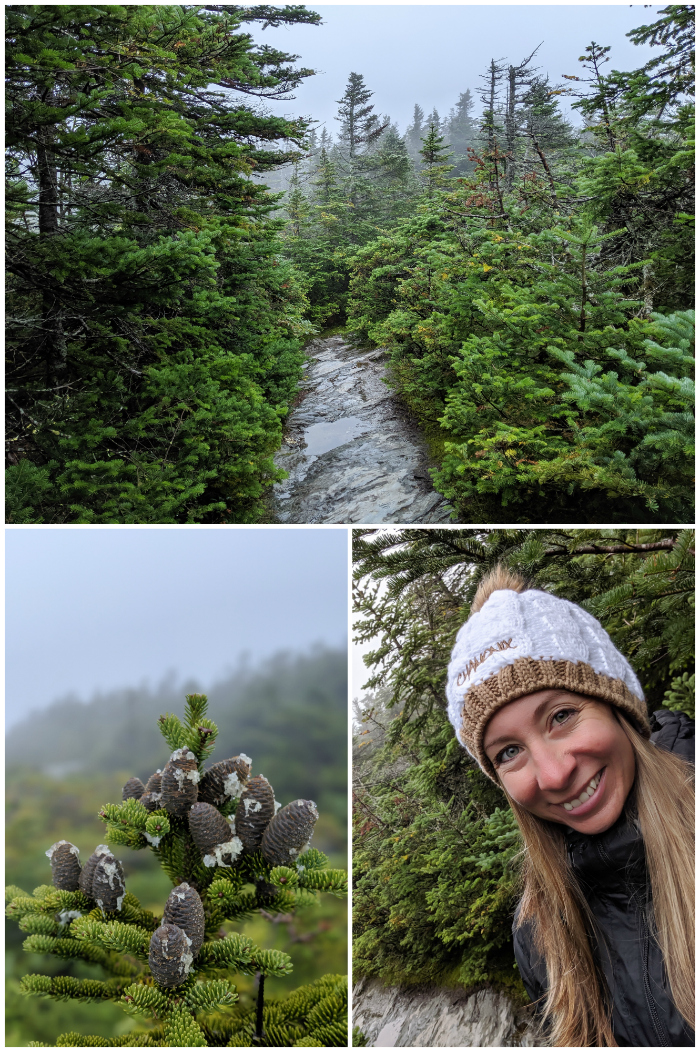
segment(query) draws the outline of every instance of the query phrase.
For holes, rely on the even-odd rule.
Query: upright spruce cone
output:
[[[229,800],[238,798],[244,790],[246,782],[250,774],[251,762],[247,756],[243,754],[213,764],[204,774],[199,787],[199,799],[217,806],[221,806]]]
[[[236,832],[247,851],[253,851],[260,845],[264,831],[274,814],[275,808],[274,794],[271,786],[264,776],[260,775],[249,780],[238,803],[235,818],[235,826]]]
[[[185,747],[174,751],[170,759],[163,770],[161,784],[162,796],[161,805],[171,814],[185,816],[193,803],[197,800],[199,776],[197,769],[197,762],[195,754]]]
[[[152,934],[149,949],[149,964],[153,977],[158,984],[165,987],[177,987],[185,981],[192,965],[193,957],[190,938],[180,927],[172,923],[165,923]]]
[[[131,777],[123,787],[122,792],[122,800],[125,801],[131,798],[138,799],[142,796],[146,789],[141,780],[137,777]]]
[[[125,892],[125,884],[124,875],[121,863],[110,852],[100,856],[95,867],[92,885],[92,897],[104,913],[120,910]]]
[[[300,799],[290,803],[277,812],[268,825],[262,837],[261,851],[266,860],[274,865],[288,865],[294,862],[302,851],[309,845],[318,816],[316,804],[312,801]]]
[[[79,849],[69,841],[61,840],[54,844],[45,852],[51,863],[53,884],[58,890],[75,891],[79,889],[80,885],[81,868],[79,858]]]
[[[103,844],[98,846],[85,863],[80,874],[79,885],[80,890],[90,898],[94,898],[93,893],[93,880],[96,867],[98,862],[103,855],[111,855],[110,847]]]
[[[188,816],[188,823],[193,840],[203,856],[203,861],[206,866],[230,866],[243,848],[241,841],[234,833],[230,824],[216,808],[206,802],[198,802],[191,807]]]
[[[196,890],[186,883],[182,883],[171,891],[166,904],[163,916],[163,924],[175,924],[191,939],[191,953],[195,958],[199,952],[203,943],[205,923],[204,912],[200,897]]]

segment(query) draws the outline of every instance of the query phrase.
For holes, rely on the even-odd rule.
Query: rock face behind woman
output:
[[[377,978],[365,978],[356,983],[353,992],[353,1024],[363,1033],[367,1046],[424,1047],[530,1047],[535,1045],[535,1033],[528,1010],[518,1005],[500,988],[488,986],[472,994],[459,989],[424,985],[408,988],[385,986]]]

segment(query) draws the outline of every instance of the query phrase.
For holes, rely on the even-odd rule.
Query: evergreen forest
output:
[[[615,41],[581,43],[580,64],[557,83],[538,65],[537,50],[465,71],[465,88],[446,115],[416,105],[407,129],[379,109],[362,72],[350,71],[333,129],[270,114],[264,103],[289,97],[315,71],[296,64],[299,57],[253,41],[250,26],[319,25],[320,16],[302,6],[156,5],[10,5],[7,16],[8,521],[19,523],[238,523],[270,521],[269,489],[283,474],[274,461],[312,337],[340,331],[358,347],[386,348],[391,389],[417,421],[433,456],[433,486],[449,501],[455,522],[693,522],[693,406],[694,5],[670,5],[627,35],[655,56],[629,72],[615,69]],[[572,98],[575,121],[561,110],[563,97]]]
[[[639,676],[651,712],[664,708],[694,716],[694,532],[680,529],[435,529],[354,530],[356,641],[368,645],[366,694],[355,701],[353,756],[353,976],[376,977],[387,985],[477,988],[486,983],[501,988],[523,1005],[528,1001],[513,956],[511,926],[518,893],[519,832],[501,790],[487,778],[458,741],[447,717],[445,691],[447,666],[458,629],[467,620],[479,580],[499,562],[520,571],[537,587],[581,605],[599,619]]]

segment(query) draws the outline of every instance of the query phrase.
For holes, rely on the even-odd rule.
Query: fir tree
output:
[[[422,141],[423,145],[420,154],[423,161],[423,177],[429,198],[433,197],[437,189],[445,184],[447,174],[452,170],[452,165],[445,163],[451,153],[448,146],[444,145],[444,137],[438,134],[438,126],[431,122],[428,128],[428,134]]]
[[[59,1035],[57,1046],[109,1045],[159,1047],[346,1046],[345,983],[341,976],[327,976],[280,999],[265,998],[265,977],[290,975],[294,967],[287,953],[259,948],[250,939],[220,926],[260,912],[267,918],[311,904],[322,891],[341,896],[346,893],[346,874],[326,868],[327,858],[309,845],[318,812],[312,801],[297,800],[280,809],[265,777],[251,774],[251,760],[243,754],[203,768],[216,743],[217,727],[206,715],[206,696],[188,695],[184,723],[171,713],[160,718],[160,729],[173,755],[145,784],[134,776],[124,786],[122,804],[105,804],[99,814],[106,827],[106,840],[81,867],[78,849],[63,839],[49,848],[53,884],[40,886],[30,895],[13,886],[6,890],[7,912],[28,934],[24,950],[91,962],[104,968],[105,980],[27,974],[21,982],[25,994],[62,1000],[111,1000],[142,1021],[139,1029],[113,1040],[70,1033]],[[128,888],[121,865],[111,852],[121,845],[152,850],[174,885],[161,917],[144,910]],[[237,973],[258,976],[256,1004],[240,1003],[232,978]]]
[[[339,135],[340,144],[345,148],[349,159],[354,159],[363,148],[365,152],[379,137],[386,126],[381,124],[379,118],[374,112],[374,106],[368,102],[374,93],[367,88],[361,74],[351,73],[343,97],[338,101],[339,107],[337,120],[340,121],[341,129]]]
[[[588,65],[595,63],[596,69],[588,90],[571,89],[580,99],[575,105],[585,116],[589,135],[597,136],[605,151],[584,163],[579,189],[588,198],[590,213],[609,228],[621,230],[617,239],[608,247],[612,263],[644,260],[644,302],[647,315],[653,310],[670,311],[692,307],[694,190],[689,176],[694,164],[694,127],[693,84],[688,72],[694,61],[693,41],[694,7],[680,5],[663,9],[660,21],[627,34],[636,43],[648,42],[665,48],[665,52],[629,74],[614,70],[603,76],[599,54],[610,51],[591,44],[582,60]]]
[[[508,192],[512,191],[515,179],[516,163],[516,139],[518,132],[519,118],[518,107],[522,100],[520,89],[530,81],[535,72],[528,65],[539,47],[516,66],[509,64],[507,73],[508,81],[505,115],[505,178],[504,189]]]
[[[280,258],[279,223],[268,216],[276,201],[252,177],[294,159],[303,141],[305,123],[264,116],[225,93],[230,90],[279,99],[312,72],[294,67],[285,53],[254,46],[241,24],[258,19],[273,24],[319,21],[305,9],[98,5],[74,6],[17,5],[7,9],[8,185],[8,475],[18,493],[31,478],[32,502],[9,505],[10,521],[123,523],[255,521],[263,511],[262,496],[277,475],[271,458],[281,439],[281,423],[300,374],[304,300],[297,275]]]
[[[447,142],[452,148],[454,155],[454,172],[455,178],[464,175],[473,170],[473,163],[468,152],[474,145],[477,128],[472,112],[475,107],[470,89],[460,94],[456,105],[451,109],[444,126],[444,135]]]
[[[310,214],[310,206],[307,197],[302,188],[298,164],[295,164],[285,197],[285,210],[289,225],[289,231],[292,236],[300,237]]]
[[[425,115],[423,109],[417,104],[415,104],[412,122],[405,134],[408,151],[414,162],[419,160],[422,139],[425,133]]]

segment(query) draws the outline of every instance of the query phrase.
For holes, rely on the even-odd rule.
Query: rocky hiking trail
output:
[[[307,348],[308,359],[300,388],[301,400],[288,416],[283,443],[275,458],[276,465],[288,472],[288,479],[273,486],[272,513],[279,523],[449,523],[451,509],[445,498],[434,490],[429,473],[431,462],[423,438],[401,403],[382,380],[386,374],[386,352],[382,349],[363,352],[350,345],[342,335],[314,340]]]

